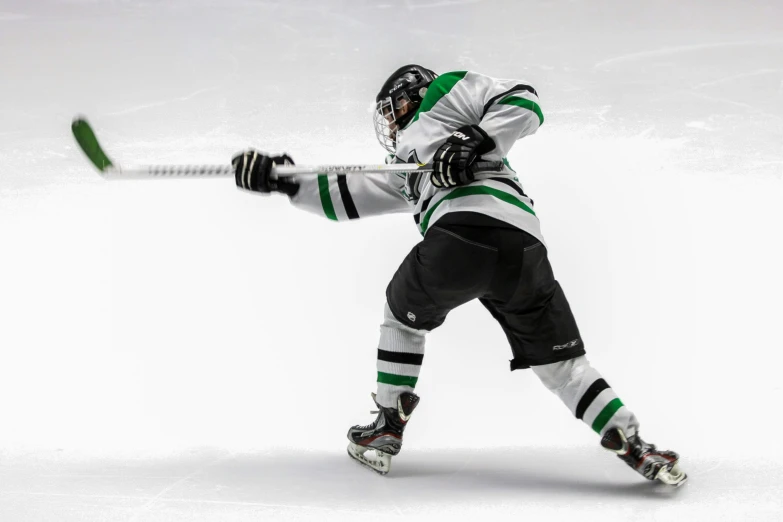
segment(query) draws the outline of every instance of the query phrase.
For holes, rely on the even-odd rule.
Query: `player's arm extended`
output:
[[[299,190],[290,199],[294,206],[336,221],[342,221],[392,213],[411,212],[411,208],[399,189],[404,185],[404,179],[394,173],[382,174],[322,174],[314,178],[300,179]]]
[[[253,192],[268,193],[278,192],[288,196],[294,206],[336,221],[341,221],[376,215],[400,212],[411,212],[411,207],[403,195],[404,176],[394,173],[364,174],[320,174],[314,177],[301,177],[296,179],[289,177],[277,179],[271,175],[274,165],[285,166],[294,164],[292,158],[286,154],[274,156],[250,149],[236,155],[232,160],[235,171],[236,184],[239,188]]]

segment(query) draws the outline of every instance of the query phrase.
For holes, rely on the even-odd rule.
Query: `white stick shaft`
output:
[[[226,177],[234,175],[234,168],[229,165],[147,165],[125,167],[117,166],[106,169],[103,173],[104,178],[113,180],[118,179],[136,179],[177,178],[181,177],[194,178]],[[416,164],[392,164],[388,165],[333,165],[273,167],[272,175],[273,179],[284,176],[312,176],[320,174],[361,174],[394,172],[398,173],[415,172],[432,172],[431,166],[420,166]]]

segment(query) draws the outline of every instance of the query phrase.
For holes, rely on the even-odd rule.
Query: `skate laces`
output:
[[[656,449],[655,445],[647,443],[636,434],[629,442],[633,455],[638,459],[642,458],[645,454],[654,452]]]
[[[376,427],[378,420],[377,416],[376,419],[373,423],[366,425],[361,426],[357,426],[356,429],[366,431],[370,429],[374,429]],[[381,413],[380,410],[370,411],[371,414],[377,414]]]

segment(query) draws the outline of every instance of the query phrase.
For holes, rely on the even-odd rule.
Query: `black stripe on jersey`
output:
[[[583,395],[578,404],[576,411],[576,418],[581,420],[585,412],[588,408],[601,392],[610,387],[604,379],[600,378],[590,385]]]
[[[427,209],[430,203],[434,196],[431,196],[431,197],[425,200],[422,204],[421,211],[419,212],[423,213],[426,212]]]
[[[421,366],[423,361],[423,354],[419,354],[395,352],[386,351],[378,348],[378,360],[388,362]]]
[[[434,196],[431,196],[431,197],[423,201],[422,206],[420,212],[414,215],[414,220],[417,225],[419,224],[421,217],[422,214],[425,214],[428,207],[431,201]]]
[[[506,96],[512,93],[520,91],[526,91],[538,96],[534,88],[528,85],[518,84],[513,88],[498,95],[490,99],[484,107],[482,117],[483,118],[494,103]]]
[[[527,197],[520,185],[512,180],[507,178],[489,178],[489,180],[502,183],[508,186],[522,196]]]
[[[360,218],[347,185],[346,174],[339,174],[337,177],[337,181],[342,200],[348,217],[350,219],[355,219]]]

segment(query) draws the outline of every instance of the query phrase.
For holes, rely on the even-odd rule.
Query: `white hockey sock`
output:
[[[600,435],[613,427],[621,428],[627,436],[633,435],[638,429],[639,424],[634,414],[623,404],[614,391],[590,364],[584,355],[574,359],[546,365],[531,367],[547,388],[557,395],[577,418],[583,421]]]
[[[412,392],[416,384],[423,359],[426,330],[417,330],[404,325],[395,318],[386,303],[384,310],[384,321],[382,325],[378,351],[377,369],[378,373],[376,401],[382,407],[397,407],[397,397],[404,392]]]

